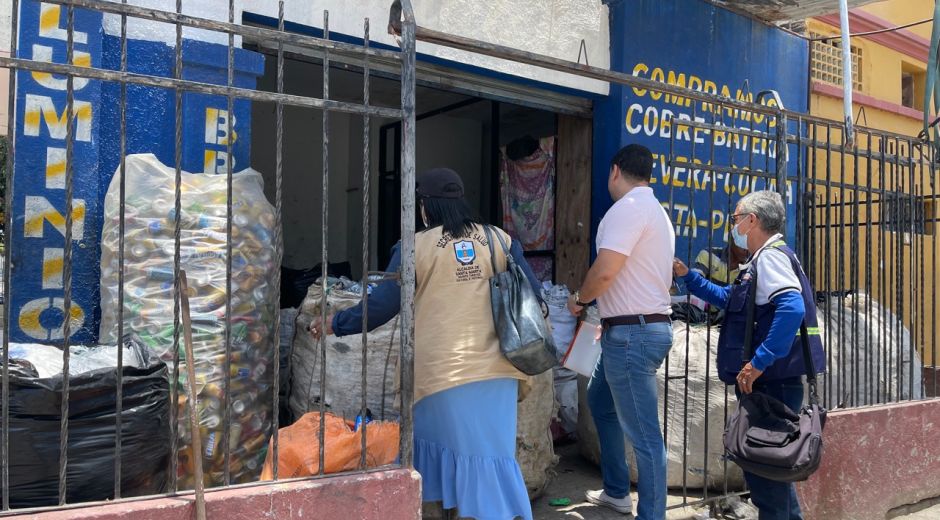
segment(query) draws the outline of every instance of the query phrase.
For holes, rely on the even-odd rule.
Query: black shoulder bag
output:
[[[521,267],[515,262],[500,233],[492,230],[490,226],[484,226],[490,253],[494,275],[490,280],[492,312],[501,352],[514,367],[528,375],[537,375],[554,367],[557,363],[553,338],[534,291]],[[494,245],[494,236],[499,242],[507,260],[507,271],[498,272]]]
[[[796,413],[781,401],[764,393],[754,392],[741,396],[738,408],[729,419],[723,439],[727,457],[745,471],[770,480],[785,482],[804,481],[817,470],[821,462],[823,443],[822,434],[825,423],[826,410],[819,404],[815,372],[805,319],[800,327],[801,341],[809,391],[809,403]],[[753,354],[753,335],[756,300],[757,276],[757,265],[752,261],[752,280],[748,295],[745,338],[742,358],[745,363],[749,362]],[[798,266],[794,265],[795,273]]]

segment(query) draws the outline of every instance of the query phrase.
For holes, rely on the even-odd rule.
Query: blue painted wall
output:
[[[808,46],[804,40],[745,17],[698,0],[631,0],[610,3],[611,68],[662,82],[669,82],[737,98],[753,97],[761,90],[772,89],[778,91],[786,108],[807,111]],[[636,142],[649,148],[654,154],[653,187],[659,199],[667,204],[671,197],[674,203],[672,217],[677,232],[677,255],[685,260],[707,246],[723,246],[728,239],[727,213],[733,212],[734,204],[747,190],[767,188],[763,179],[750,186],[745,178],[715,174],[713,183],[707,172],[664,168],[670,152],[673,119],[700,117],[711,124],[713,111],[701,103],[684,103],[661,94],[611,85],[610,97],[595,103],[592,203],[592,236],[596,236],[598,223],[612,203],[606,186],[611,158],[620,147]],[[714,164],[764,170],[769,161],[772,172],[776,154],[772,146],[735,140],[716,134]],[[696,133],[688,130],[675,133],[672,145],[675,156],[707,162],[712,161],[711,136],[704,132]],[[714,122],[768,131],[768,121],[760,118],[753,121],[733,120],[733,113],[727,111]],[[797,198],[793,197],[788,202],[788,238],[794,237]],[[788,175],[797,175],[796,150],[791,146]]]
[[[65,127],[66,93],[63,78],[19,72],[17,76],[14,180],[13,185],[13,229],[8,233],[12,256],[10,336],[12,341],[56,343],[62,340],[63,307],[60,257],[64,246],[64,167]],[[71,341],[81,343],[97,340],[99,320],[100,240],[104,197],[120,161],[120,85],[113,83],[75,79],[76,119],[73,165],[75,206],[85,211],[73,212],[76,232],[73,236],[73,324]],[[227,98],[184,92],[183,101],[182,167],[185,171],[227,173]],[[127,153],[154,153],[164,164],[175,165],[175,91],[131,85],[127,87],[126,136]],[[42,59],[51,52],[51,61],[66,61],[65,10],[29,0],[21,3],[19,42],[20,57]],[[75,55],[77,65],[85,58],[92,66],[120,70],[120,39],[103,34],[101,14],[75,9]],[[183,44],[183,79],[224,85],[227,81],[227,47],[187,40]],[[161,42],[128,41],[128,71],[172,78],[175,67],[174,49]],[[234,100],[233,171],[249,167],[250,101]],[[235,86],[253,88],[257,77],[263,73],[263,56],[239,49],[235,51]],[[55,23],[40,24],[41,9],[43,18]]]

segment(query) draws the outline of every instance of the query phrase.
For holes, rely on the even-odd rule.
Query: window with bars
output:
[[[811,75],[813,79],[838,86],[843,86],[842,47],[841,39],[823,41],[812,41],[811,46]],[[863,82],[862,66],[862,49],[851,45],[852,73],[853,90],[861,91]],[[822,38],[827,36],[819,33],[809,32],[811,38]]]

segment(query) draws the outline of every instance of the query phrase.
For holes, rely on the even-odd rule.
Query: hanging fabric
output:
[[[542,251],[554,249],[554,235],[555,137],[547,137],[539,140],[539,146],[531,155],[514,161],[507,156],[506,147],[501,147],[500,160],[500,179],[503,219],[503,229],[519,240],[525,251]]]

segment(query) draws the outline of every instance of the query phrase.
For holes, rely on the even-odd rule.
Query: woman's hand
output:
[[[577,298],[576,294],[569,295],[567,306],[568,309],[571,314],[579,317],[584,309],[585,308],[577,304]]]
[[[674,275],[678,277],[682,277],[686,276],[689,272],[689,268],[680,260],[678,258],[674,258],[673,263],[673,271]]]
[[[325,322],[325,328],[324,325],[324,320],[320,317],[315,317],[308,327],[308,330],[315,340],[320,340],[324,333],[328,336],[335,335],[332,326],[333,316],[328,316]]]

